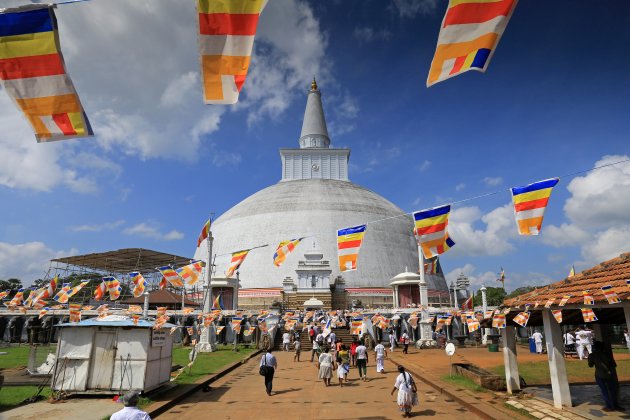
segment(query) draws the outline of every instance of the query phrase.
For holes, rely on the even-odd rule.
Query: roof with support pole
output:
[[[537,326],[542,325],[542,311],[549,300],[554,299],[549,309],[562,311],[563,324],[584,324],[580,308],[588,308],[593,309],[599,323],[612,324],[625,324],[624,307],[624,302],[630,298],[630,253],[624,253],[618,257],[601,263],[574,276],[552,284],[538,288],[530,292],[505,300],[502,306],[511,308],[510,313],[506,314],[506,319],[509,323],[519,312],[525,310],[525,305],[529,305],[530,317],[527,325]],[[621,301],[614,304],[609,304],[601,288],[610,285]],[[582,291],[589,291],[594,300],[594,305],[585,305]],[[565,296],[571,296],[564,306],[559,306],[559,302]]]
[[[112,273],[128,273],[134,271],[146,272],[153,271],[158,267],[167,265],[182,266],[190,263],[191,258],[183,257],[171,254],[140,248],[129,248],[118,250],[52,259],[51,261]]]

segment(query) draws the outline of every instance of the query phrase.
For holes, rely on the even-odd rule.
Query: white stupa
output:
[[[314,79],[308,95],[301,135],[299,141],[300,148],[280,150],[282,165],[282,178],[279,182],[248,197],[217,218],[212,224],[216,270],[213,277],[223,277],[230,261],[229,253],[270,243],[267,247],[252,250],[239,269],[241,288],[260,288],[281,287],[286,276],[297,280],[298,261],[305,260],[304,254],[316,247],[323,253],[323,260],[331,265],[330,282],[341,275],[347,288],[376,287],[388,288],[391,278],[408,267],[418,270],[418,249],[412,232],[413,226],[411,217],[391,202],[371,191],[349,181],[348,172],[349,149],[331,148],[323,110],[320,92]],[[337,260],[337,244],[336,233],[338,229],[359,225],[368,222],[368,226],[359,255],[357,271],[341,272]],[[279,241],[307,236],[279,268],[273,264],[273,257]],[[440,281],[430,281],[429,288],[447,291],[447,286],[442,276]],[[206,241],[195,252],[195,258],[207,260]]]

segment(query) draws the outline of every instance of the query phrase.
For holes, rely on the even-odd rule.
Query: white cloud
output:
[[[482,272],[478,272],[476,266],[469,263],[461,267],[456,268],[444,275],[448,284],[455,282],[458,276],[462,273],[467,277],[470,282],[472,292],[478,290],[481,286],[490,287],[500,287],[501,283],[497,281],[499,275],[500,267],[497,267],[497,272],[488,271]],[[545,274],[533,271],[525,273],[510,272],[506,268],[506,274],[505,287],[508,292],[519,287],[528,286],[535,286],[548,284],[556,280]]]
[[[166,233],[163,233],[159,231],[158,227],[151,223],[145,223],[143,222],[131,227],[124,230],[123,231],[124,234],[132,236],[137,236],[160,240],[167,241],[176,240],[180,240],[184,238],[184,234],[176,230],[172,230]]]
[[[427,170],[431,167],[432,163],[432,162],[428,160],[424,160],[419,166],[418,169],[422,172],[426,171]]]
[[[355,27],[353,33],[353,37],[362,42],[369,43],[373,41],[380,40],[384,41],[389,39],[392,33],[385,29],[378,30],[371,27]]]
[[[196,92],[197,92],[200,85],[200,81],[199,74],[195,72],[189,72],[179,76],[171,81],[164,91],[160,99],[160,104],[168,109],[183,104],[186,97],[191,96]]]
[[[502,255],[512,251],[514,247],[509,241],[515,234],[513,210],[511,205],[507,205],[497,208],[482,216],[481,210],[476,207],[457,207],[452,210],[448,227],[449,234],[456,243],[455,247],[449,251],[454,254],[474,256],[489,255]],[[482,229],[478,227],[481,221],[486,226]]]
[[[54,258],[76,255],[78,252],[75,248],[68,251],[55,251],[42,242],[31,242],[19,244],[15,244],[0,242],[0,278],[20,278],[25,286],[31,285],[33,280],[44,277],[49,266],[49,261]]]
[[[466,188],[466,184],[464,183],[458,183],[460,184],[456,185],[455,189],[456,191],[460,191]]]
[[[433,13],[436,10],[438,2],[437,0],[393,0],[393,4],[398,12],[400,17],[407,18],[412,18],[419,14],[425,15]]]
[[[625,163],[606,167],[592,171],[583,176],[572,179],[566,187],[572,195],[565,201],[564,212],[571,223],[564,223],[559,226],[547,225],[543,229],[542,238],[545,243],[554,246],[580,246],[582,259],[576,265],[582,267],[589,267],[617,256],[622,253],[630,251],[630,243],[628,239],[630,231],[630,163]],[[598,167],[629,159],[627,155],[603,156],[593,167]]]
[[[413,200],[412,205],[415,207],[419,205],[422,201],[421,197],[417,197]]]
[[[68,228],[74,232],[100,232],[108,230],[113,230],[123,225],[126,222],[123,220],[116,220],[118,221],[91,225],[84,225],[72,226]]]
[[[482,180],[485,185],[490,186],[497,186],[503,183],[503,178],[501,177],[486,177]]]
[[[483,273],[477,273],[474,265],[468,263],[461,267],[456,268],[444,275],[447,281],[447,284],[455,283],[458,276],[463,273],[468,279],[470,281],[471,289],[476,289],[482,286],[482,285],[494,287],[499,284],[496,280],[499,274],[488,271]]]

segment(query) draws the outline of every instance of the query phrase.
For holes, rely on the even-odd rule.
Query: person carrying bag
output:
[[[273,381],[274,374],[277,367],[277,362],[275,356],[272,355],[272,349],[269,349],[262,357],[260,363],[259,370],[259,374],[265,378],[265,386],[267,395],[270,396],[272,391]]]

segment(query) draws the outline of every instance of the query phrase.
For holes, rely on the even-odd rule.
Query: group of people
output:
[[[563,336],[565,348],[565,352],[576,352],[581,361],[593,352],[594,335],[592,330],[591,330],[585,326],[583,327],[579,327],[573,331],[567,331]]]

